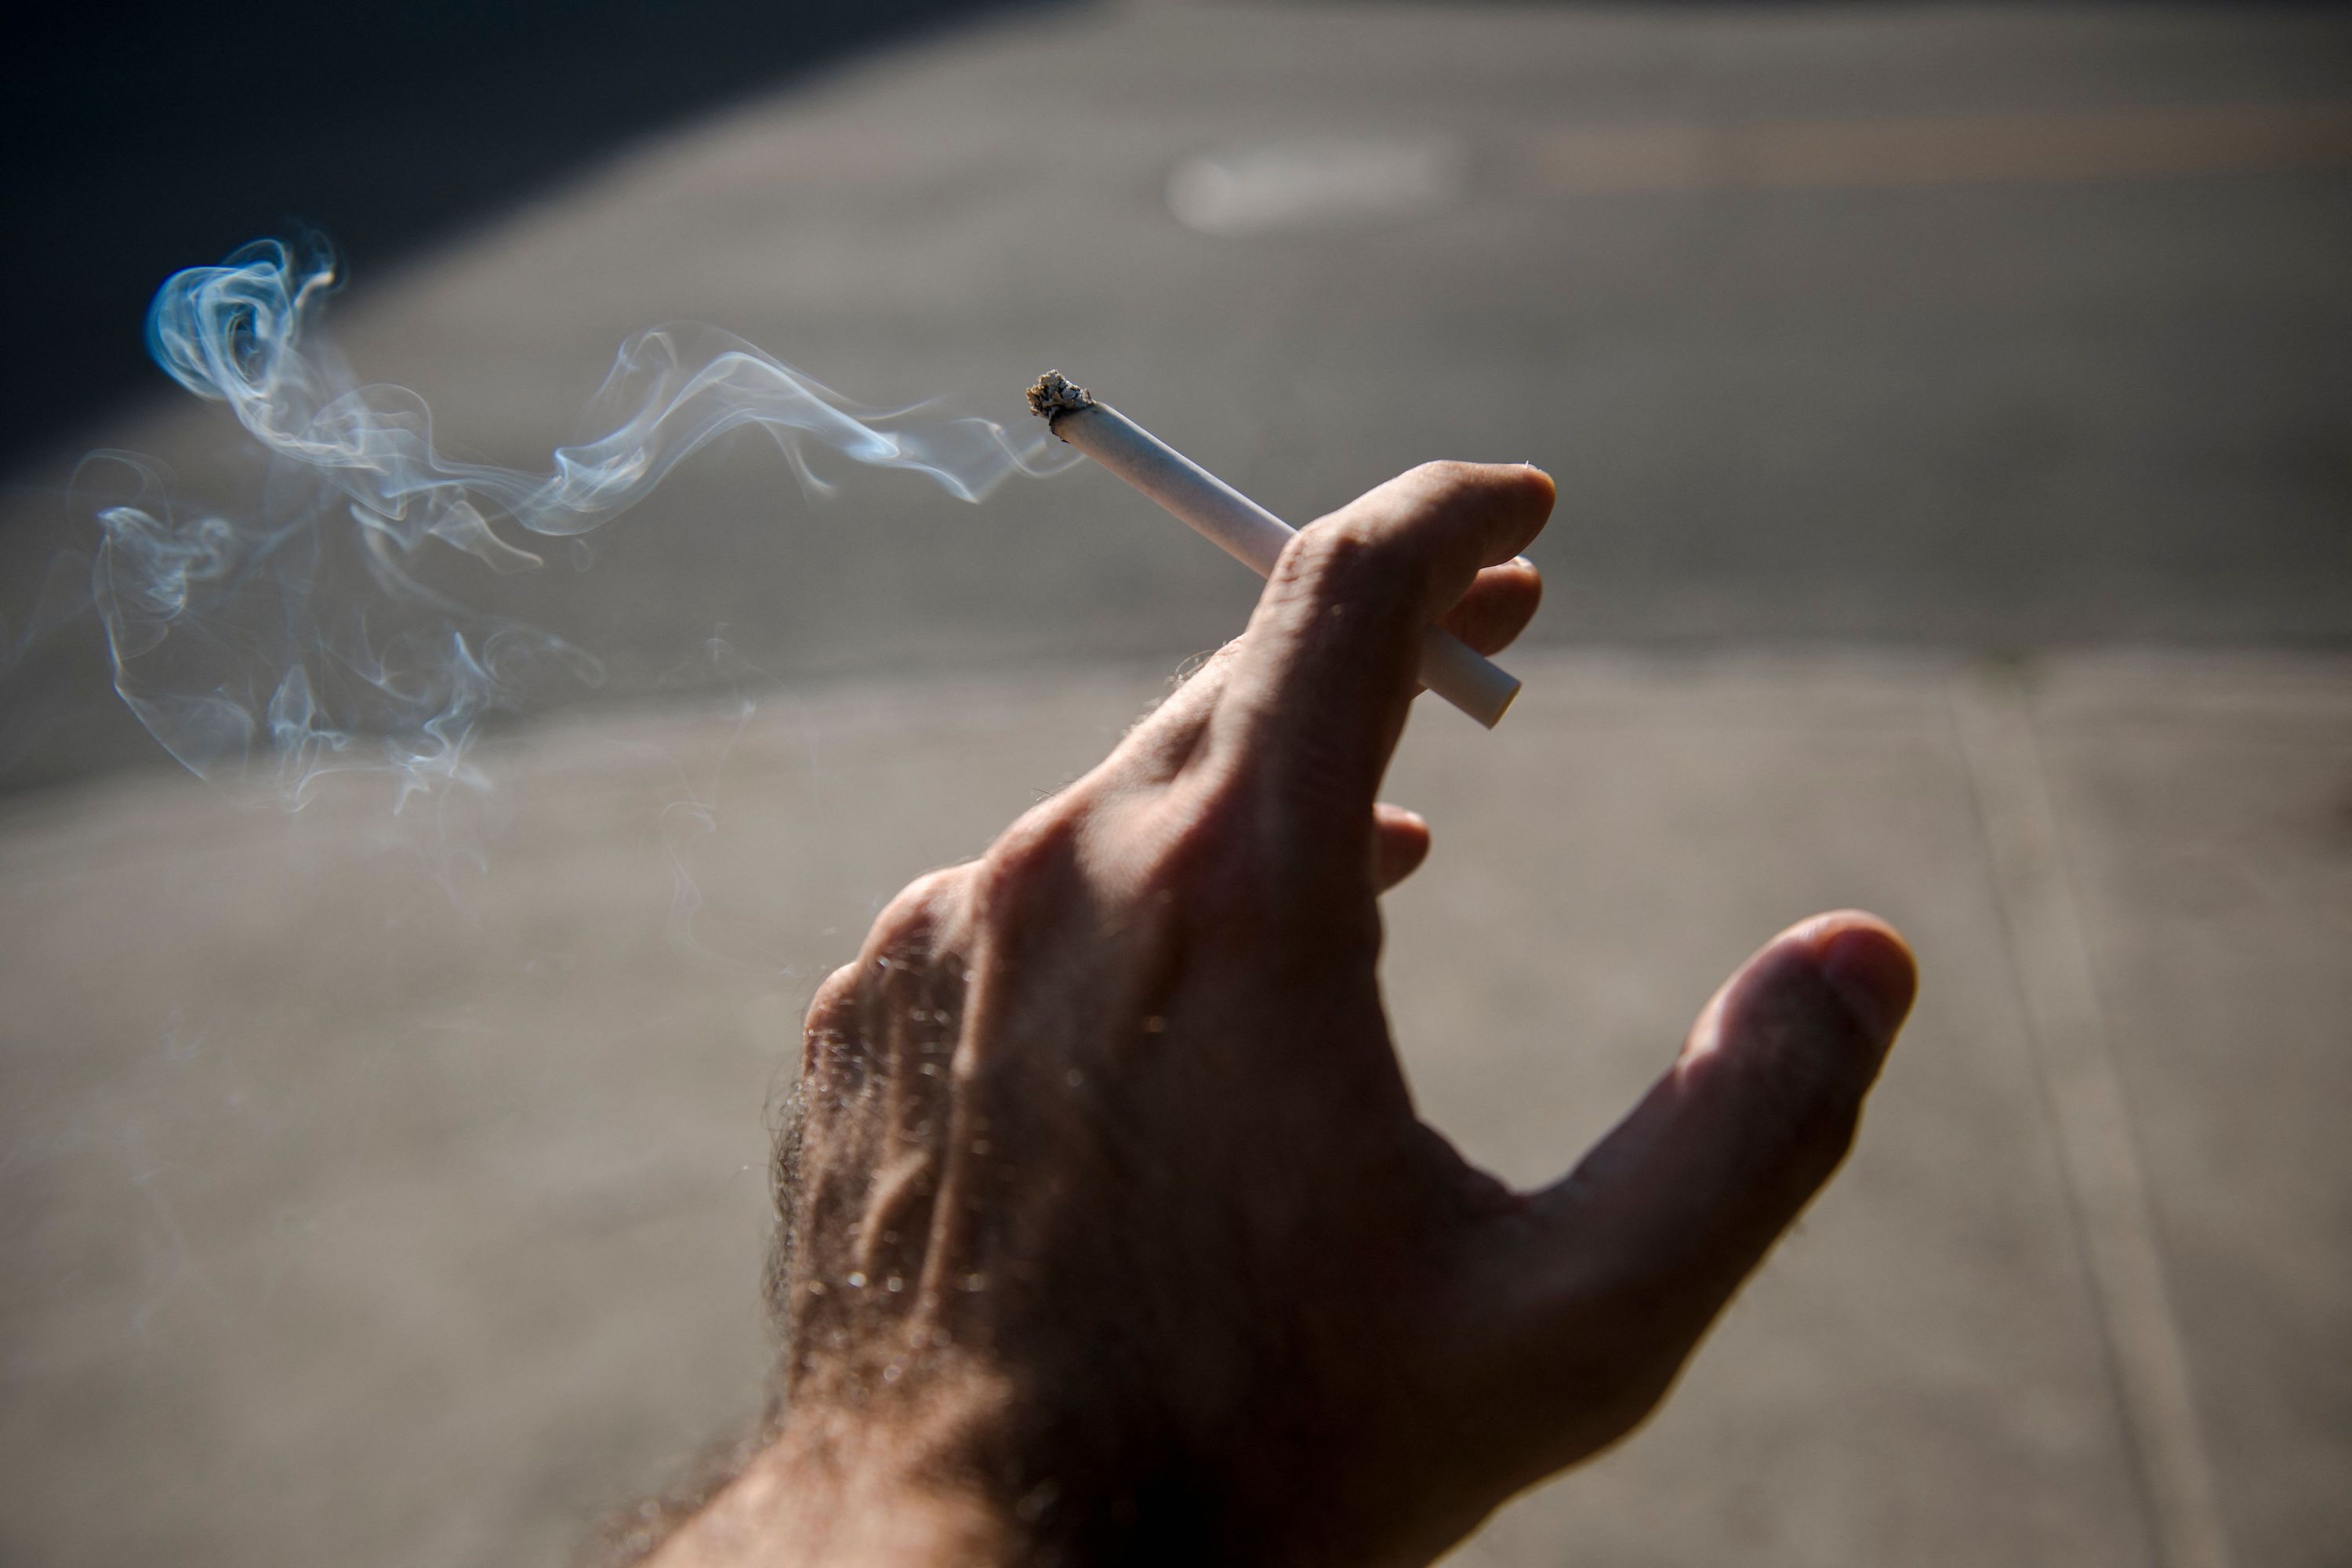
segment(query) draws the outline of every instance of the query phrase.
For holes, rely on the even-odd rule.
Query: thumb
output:
[[[1623,1428],[1645,1414],[1721,1307],[1841,1163],[1853,1138],[1864,1098],[1912,1004],[1917,978],[1910,950],[1886,923],[1855,910],[1814,917],[1776,936],[1741,966],[1705,1007],[1675,1063],[1632,1111],[1567,1177],[1532,1197],[1508,1266],[1521,1282],[1514,1295],[1529,1312],[1515,1336],[1536,1364],[1588,1376],[1600,1346],[1636,1394]]]

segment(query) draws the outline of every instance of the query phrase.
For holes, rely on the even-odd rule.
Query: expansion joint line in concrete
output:
[[[2088,1274],[2161,1568],[2230,1568],[2229,1547],[2195,1406],[2187,1355],[2172,1309],[2125,1091],[2114,1057],[2028,696],[2016,679],[1976,674],[1958,677],[1951,689],[1951,707],[1979,817],[2045,1106],[2051,1117],[2083,1258]]]

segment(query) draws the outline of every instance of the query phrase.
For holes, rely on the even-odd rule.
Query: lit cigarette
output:
[[[1027,393],[1030,405],[1057,435],[1264,576],[1268,576],[1296,530],[1055,370],[1046,374]],[[1489,729],[1497,723],[1521,688],[1518,680],[1444,629],[1433,626],[1424,629],[1418,674],[1423,684]]]

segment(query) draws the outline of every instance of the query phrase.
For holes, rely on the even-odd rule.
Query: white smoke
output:
[[[437,543],[501,574],[541,565],[526,538],[579,536],[643,499],[686,457],[729,431],[753,426],[772,436],[808,492],[832,490],[809,460],[817,448],[865,466],[915,470],[962,500],[979,501],[1013,474],[1045,475],[1075,460],[1043,433],[1017,441],[999,424],[927,404],[892,410],[865,409],[744,341],[707,326],[663,327],[628,338],[585,416],[594,438],[556,449],[545,473],[455,460],[437,449],[426,404],[404,386],[360,384],[320,331],[318,318],[339,277],[326,247],[263,242],[169,279],[154,299],[146,327],[153,357],[189,391],[223,402],[270,458],[269,477],[249,514],[178,511],[161,467],[131,453],[92,453],[78,482],[101,526],[90,587],[110,643],[117,690],[157,741],[192,772],[210,779],[268,771],[296,806],[321,775],[356,768],[391,773],[400,798],[480,780],[467,754],[481,719],[519,709],[545,683],[596,683],[602,668],[589,653],[541,629],[476,611],[419,580],[415,558]]]

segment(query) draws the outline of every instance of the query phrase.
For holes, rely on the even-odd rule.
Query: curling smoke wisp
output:
[[[259,498],[247,512],[175,509],[160,466],[131,453],[92,453],[78,481],[101,525],[91,590],[110,642],[118,691],[153,736],[193,773],[215,779],[268,769],[295,805],[322,773],[360,769],[392,773],[402,801],[453,782],[480,784],[467,750],[484,715],[518,709],[548,682],[594,683],[602,674],[592,655],[544,630],[468,608],[423,557],[438,545],[502,574],[542,565],[530,540],[581,536],[646,497],[686,457],[728,432],[752,426],[772,437],[807,492],[831,492],[810,458],[828,451],[859,465],[911,470],[974,502],[1014,473],[1046,474],[1077,460],[1043,433],[1020,440],[996,423],[925,404],[890,411],[862,408],[744,341],[709,327],[663,327],[628,338],[583,420],[590,437],[556,449],[544,473],[457,460],[437,448],[426,404],[406,387],[360,384],[320,330],[320,310],[340,280],[326,247],[263,242],[169,279],[150,308],[147,340],[157,363],[192,393],[223,402],[270,460]]]

